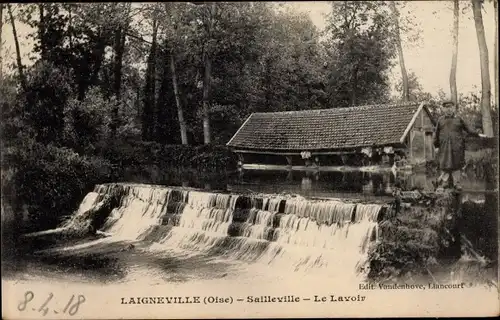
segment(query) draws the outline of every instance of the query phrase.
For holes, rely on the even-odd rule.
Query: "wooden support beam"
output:
[[[314,159],[314,165],[319,166],[320,166],[320,163],[319,156],[315,156]]]
[[[341,154],[341,156],[340,157],[343,165],[346,165],[348,161],[348,156],[345,154]]]
[[[426,145],[427,135],[425,134],[424,127],[424,119],[423,112],[421,112],[421,132],[423,136],[423,155],[424,161],[427,161],[426,154],[426,153],[427,143]]]
[[[244,158],[243,154],[239,153],[237,153],[238,161],[238,166],[240,167],[244,165]]]
[[[409,159],[406,160],[413,161],[413,131],[410,131],[409,138]]]
[[[300,156],[300,152],[291,152],[283,151],[285,152],[273,151],[265,151],[236,149],[232,152],[246,154],[244,153],[257,154],[267,155],[290,156]],[[352,155],[359,154],[361,150],[354,149],[350,150],[320,151],[311,151],[311,157],[322,155]],[[394,147],[394,151],[404,151],[406,147]]]

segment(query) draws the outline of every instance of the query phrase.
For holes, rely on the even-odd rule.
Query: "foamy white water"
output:
[[[131,187],[122,199],[120,206],[112,211],[107,223],[111,227],[106,231],[113,234],[114,237],[126,239],[134,239],[146,231],[152,226],[161,224],[161,219],[164,214],[163,209],[168,200],[169,189],[163,188],[137,187]]]
[[[145,249],[152,254],[167,252],[185,253],[189,256],[207,254],[229,260],[235,260],[266,265],[278,270],[294,272],[298,271],[354,277],[359,275],[360,267],[366,263],[368,245],[377,239],[377,221],[382,205],[348,203],[337,200],[310,200],[300,197],[251,197],[234,194],[227,194],[142,185],[108,185],[98,186],[85,198],[76,215],[80,215],[96,206],[102,205],[106,195],[120,187],[121,198],[117,207],[113,208],[102,227],[103,231],[112,235],[107,241],[145,241],[151,244]]]

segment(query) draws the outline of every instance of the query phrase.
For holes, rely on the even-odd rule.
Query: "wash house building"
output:
[[[435,157],[432,141],[434,123],[429,111],[424,103],[414,104],[389,104],[313,110],[260,113],[251,114],[227,144],[238,156],[240,166],[259,165],[307,166],[370,165],[385,164],[392,165],[394,161],[405,159],[411,164],[422,163]]]

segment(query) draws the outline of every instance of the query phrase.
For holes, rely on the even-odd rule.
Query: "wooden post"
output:
[[[346,165],[348,161],[348,155],[346,154],[341,154],[340,157],[343,165]]]
[[[435,160],[435,151],[433,143],[433,136],[434,135],[430,134],[430,138],[431,142],[430,140],[431,148],[430,148],[431,150],[431,160]]]
[[[237,153],[238,161],[238,167],[242,167],[244,163],[244,157],[242,153]]]
[[[316,155],[314,158],[314,164],[319,168],[320,165],[319,156]]]
[[[426,145],[427,136],[425,132],[424,125],[424,120],[423,113],[421,110],[420,114],[421,122],[421,131],[423,135],[423,150],[424,164],[427,160],[426,155],[426,149],[427,143]]]
[[[409,136],[409,144],[408,142],[409,149],[409,159],[408,159],[410,163],[413,161],[413,151],[412,147],[413,147],[412,143],[414,132],[415,131],[411,130]]]

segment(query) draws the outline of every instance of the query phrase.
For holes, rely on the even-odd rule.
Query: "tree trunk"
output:
[[[113,88],[113,92],[118,102],[121,98],[121,90],[122,76],[123,58],[125,46],[125,30],[121,29],[118,29],[115,36],[116,46],[114,66]],[[115,116],[117,116],[117,110],[114,111]]]
[[[351,85],[351,90],[350,95],[351,93],[350,102],[351,106],[356,106],[358,102],[357,98],[358,78],[359,67],[360,66],[356,65],[354,70]]]
[[[118,104],[121,98],[122,66],[123,68],[123,57],[125,49],[126,32],[128,27],[127,22],[124,26],[117,29],[115,33],[114,53],[113,74],[114,74],[113,81],[113,92],[116,97],[116,103],[113,107],[111,126],[111,131],[112,135],[115,135],[118,124],[118,115],[119,111],[118,108]]]
[[[400,33],[399,20],[399,13],[394,2],[390,0],[391,9],[393,13],[395,26],[395,42],[398,54],[402,77],[403,89],[402,96],[402,100],[405,102],[409,101],[409,83],[407,71],[405,65],[404,57],[403,52],[401,41]]]
[[[476,31],[480,57],[481,79],[482,88],[481,103],[482,117],[483,133],[489,137],[493,137],[493,130],[491,114],[491,89],[489,69],[489,64],[488,51],[486,43],[484,28],[481,9],[481,0],[472,0],[472,5]]]
[[[186,126],[184,118],[183,111],[180,99],[180,95],[177,81],[176,70],[175,63],[176,65],[175,58],[173,51],[170,56],[170,66],[172,77],[172,81],[174,92],[177,107],[178,119],[180,128],[181,138],[181,142],[184,146],[188,144]]]
[[[123,65],[123,59],[125,48],[126,35],[129,27],[129,21],[128,17],[130,12],[130,3],[128,3],[126,14],[126,20],[123,25],[118,28],[115,34],[115,44],[114,69],[114,75],[113,92],[116,96],[117,100],[120,100],[121,96],[122,69]]]
[[[203,91],[203,122],[204,144],[211,144],[210,116],[209,105],[211,77],[211,59],[210,55],[208,51],[208,47],[205,43],[205,47],[203,53],[204,68]],[[213,22],[215,11],[215,1],[210,6],[209,14],[207,18],[208,22],[207,27],[208,40],[211,40],[212,30],[213,26]]]
[[[12,26],[12,30],[15,44],[16,52],[16,58],[19,75],[21,84],[21,86],[25,91],[26,89],[26,77],[25,79],[24,73],[21,56],[20,47],[16,28],[15,21],[10,4],[7,4],[7,7],[10,20]]]
[[[453,40],[452,55],[452,59],[450,75],[449,82],[450,80],[450,87],[451,99],[454,103],[457,110],[458,110],[458,97],[456,80],[457,66],[458,45],[459,23],[459,0],[454,0],[454,10],[453,33]]]
[[[211,61],[205,49],[204,56],[204,69],[203,92],[203,126],[204,140],[204,144],[210,144],[211,142],[210,130],[209,107],[209,90],[211,74]]]
[[[495,27],[494,48],[494,69],[495,75],[494,73],[495,89],[495,104],[498,109],[499,105],[499,84],[498,80],[499,76],[498,63],[498,0],[493,0],[494,5],[495,19]]]
[[[88,84],[86,87],[86,89],[91,86],[97,84],[97,81],[99,77],[99,73],[103,62],[104,60],[106,44],[105,41],[105,36],[101,35],[98,41],[98,43],[95,51],[96,53],[97,58],[91,73],[91,76]]]
[[[38,4],[39,14],[39,24],[38,29],[40,42],[41,52],[41,56],[42,60],[47,60],[47,47],[45,41],[46,31],[45,31],[44,10],[44,4],[40,3]]]
[[[155,133],[155,124],[157,120],[155,112],[155,91],[156,93],[155,84],[156,65],[157,37],[157,27],[156,20],[153,20],[153,34],[151,46],[147,62],[147,66],[145,80],[143,100],[142,123],[142,138],[146,141],[150,141]]]
[[[120,95],[122,70],[122,61],[123,53],[122,38],[122,34],[124,34],[124,30],[122,28],[118,28],[115,32],[114,54],[113,69],[113,80],[112,89],[116,99],[112,108],[111,120],[110,127],[112,136],[116,136],[116,130],[118,126],[119,108]]]
[[[0,3],[0,86],[3,80],[3,65],[2,44],[2,40],[3,22],[3,3]]]
[[[68,4],[68,29],[69,45],[70,51],[73,52],[73,26],[72,7],[72,3]]]
[[[161,134],[163,123],[159,122],[164,120],[160,118],[163,110],[159,109],[164,107],[157,103],[160,101],[161,87],[163,76],[162,68],[156,66],[166,66],[167,70],[169,69],[169,59],[162,59],[160,54],[159,54],[162,50],[159,45],[158,34],[161,34],[162,30],[162,24],[160,18],[159,3],[154,4],[153,17],[153,29],[155,29],[153,32],[154,41],[157,48],[154,62],[155,66],[153,77],[155,83],[154,87],[153,100],[155,119],[155,135],[157,140]]]
[[[151,127],[150,129],[151,139],[156,140],[152,138],[157,135],[158,129],[158,111],[156,107],[157,103],[158,92],[157,83],[158,79],[157,60],[157,53],[158,49],[157,42],[158,26],[158,22],[155,17],[153,21],[153,30],[151,50],[150,57],[150,85],[151,83],[150,90],[151,116]]]
[[[98,41],[95,48],[93,52],[96,57],[96,61],[91,69],[87,66],[84,67],[84,71],[80,71],[82,76],[78,82],[78,95],[77,99],[80,101],[84,100],[88,89],[92,86],[97,84],[99,77],[99,73],[101,69],[105,56],[105,52],[106,44],[105,40],[109,34],[107,32],[103,34],[103,30],[99,30]]]

